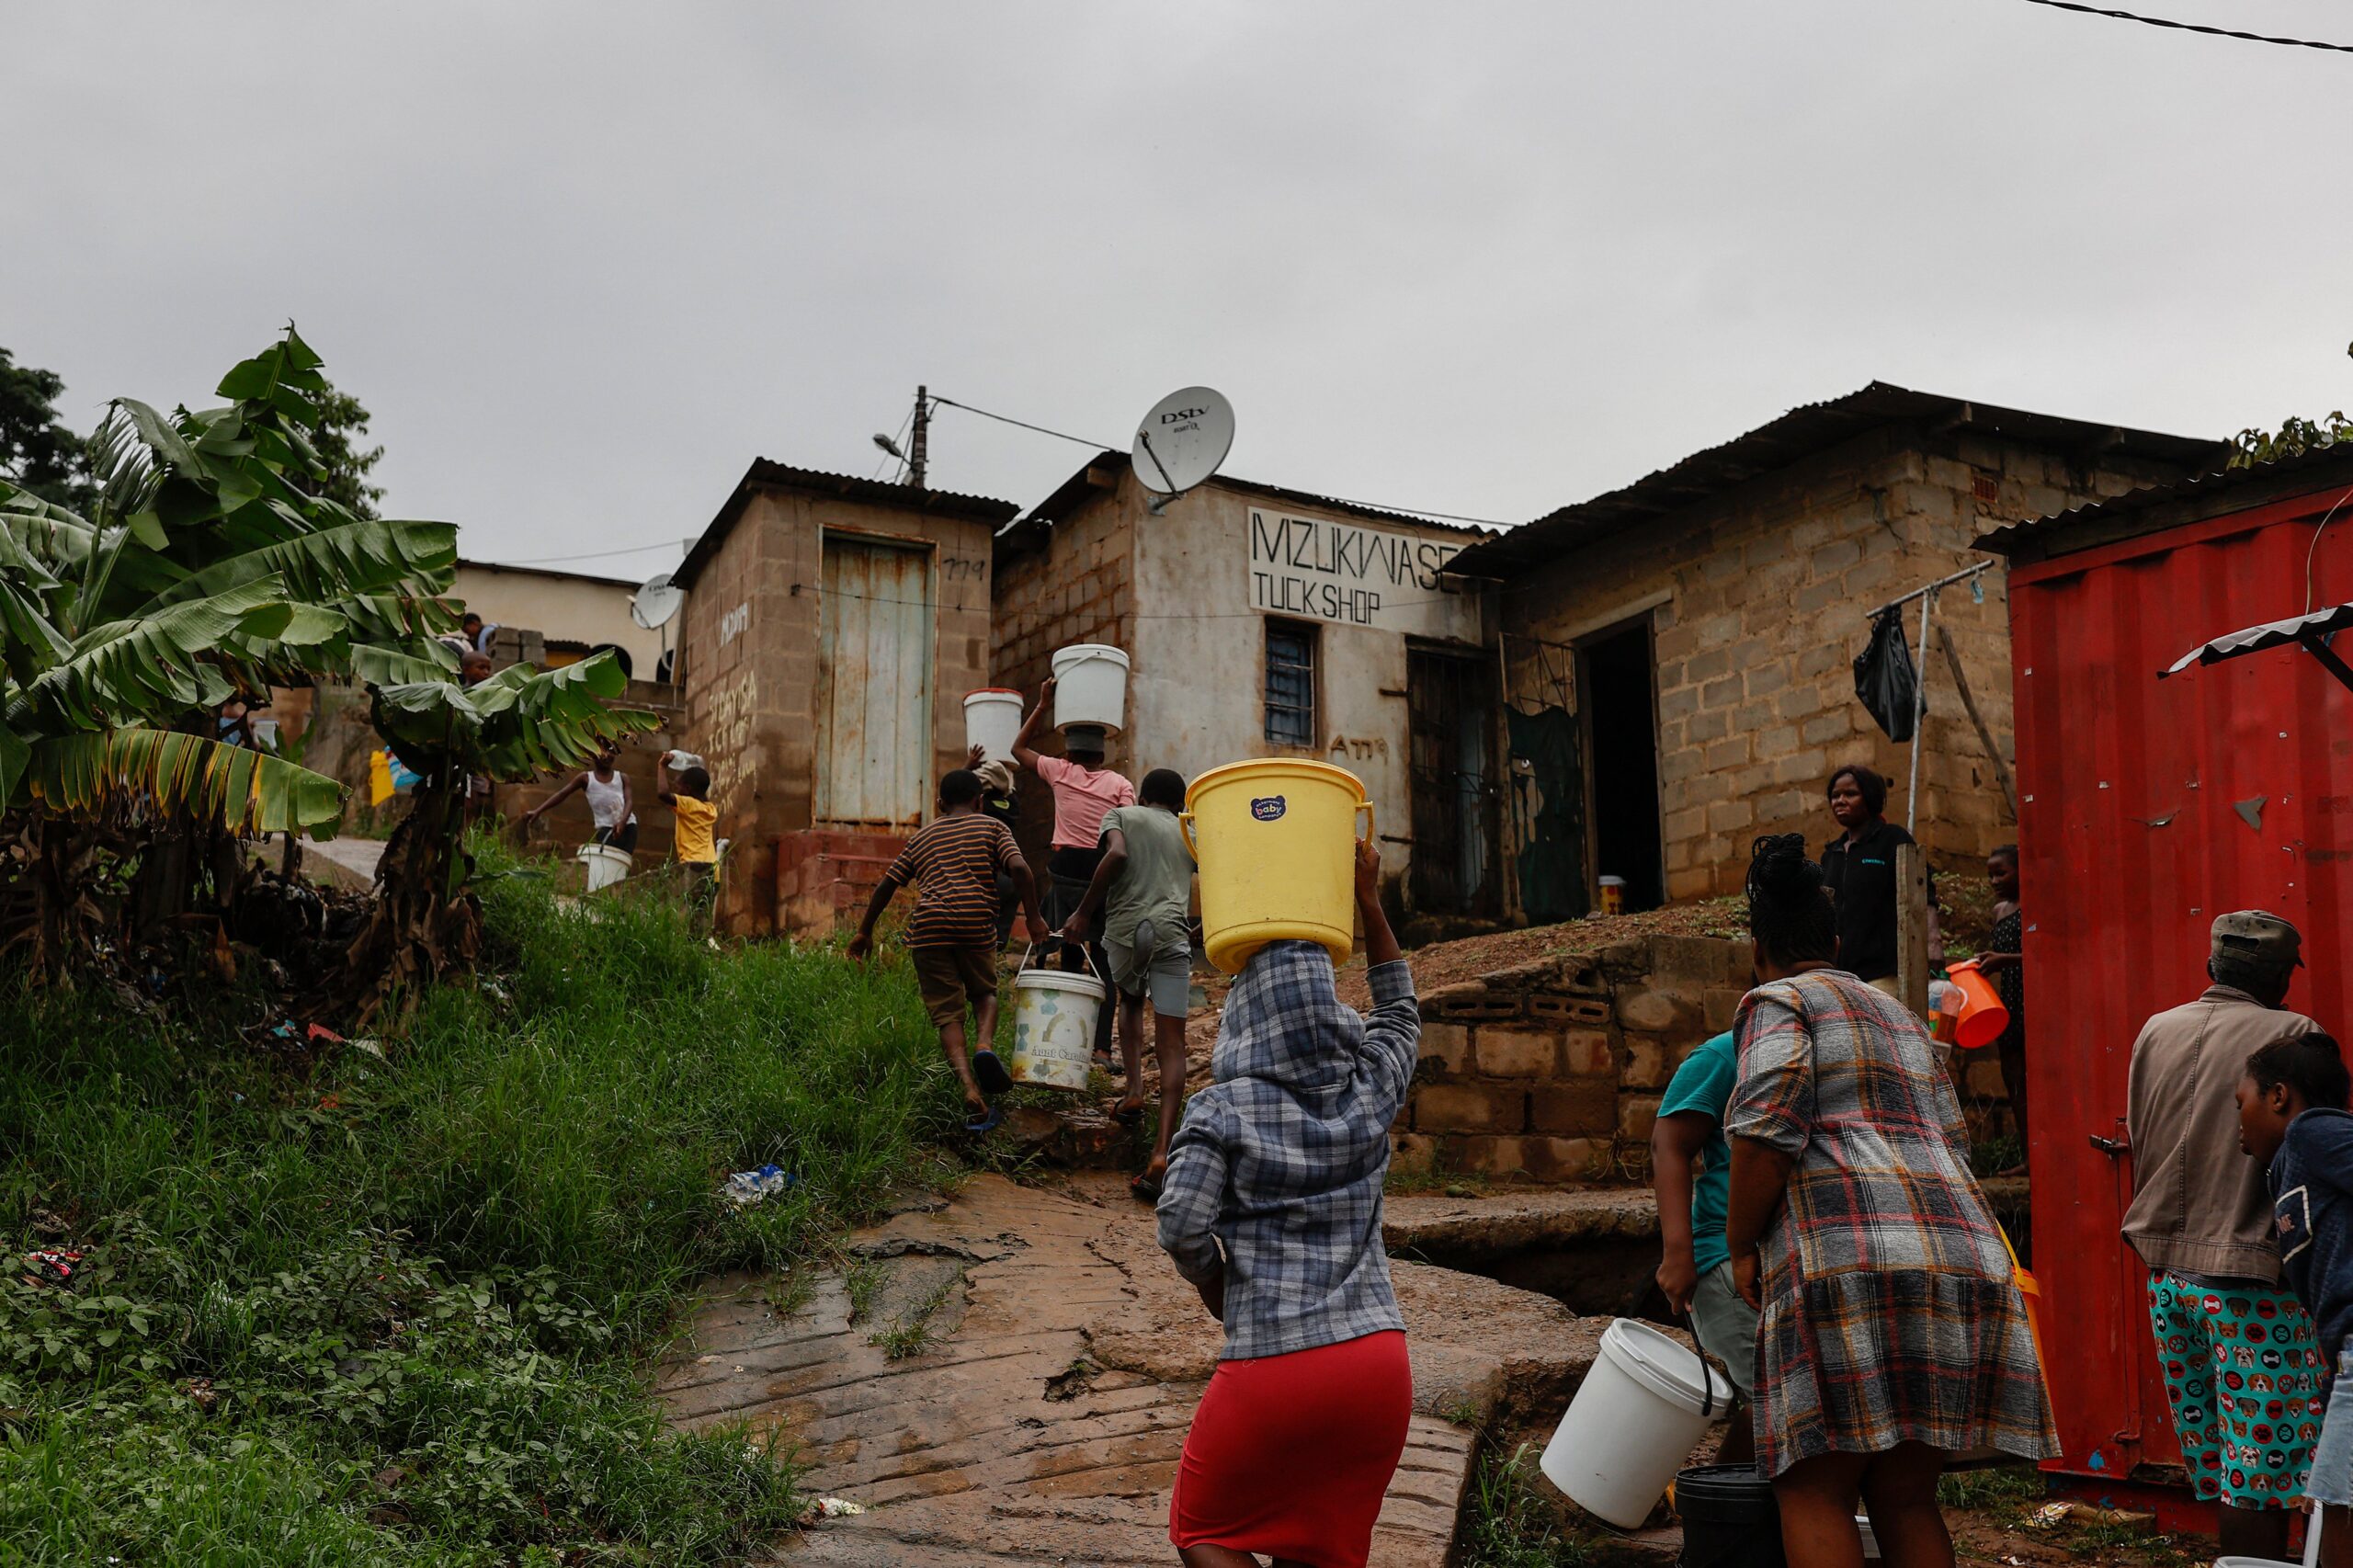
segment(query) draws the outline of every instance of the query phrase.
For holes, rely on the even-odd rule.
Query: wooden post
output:
[[[1897,846],[1897,864],[1898,976],[1903,1002],[1925,1020],[1928,1015],[1929,936],[1927,885],[1924,852],[1915,843]]]
[[[2010,773],[1992,733],[1975,703],[1953,641],[1947,627],[1939,623],[1935,629],[1946,661],[1955,680],[1957,691],[1996,773],[1998,782],[2014,822],[2018,820],[2018,800]]]

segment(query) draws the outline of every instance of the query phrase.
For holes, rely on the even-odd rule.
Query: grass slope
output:
[[[787,1264],[922,1167],[917,1150],[954,1124],[959,1105],[903,963],[863,971],[825,952],[713,949],[662,906],[607,906],[598,924],[558,909],[541,881],[509,876],[486,889],[497,980],[434,993],[388,1062],[348,1050],[312,1065],[274,1058],[237,1036],[263,1005],[252,994],[216,997],[211,1024],[165,1028],[131,1017],[109,997],[0,994],[0,1230],[12,1252],[0,1289],[0,1562],[206,1564],[690,1562],[739,1554],[793,1509],[790,1471],[735,1434],[665,1437],[643,1380],[644,1360],[691,1282],[722,1267]],[[753,1210],[731,1211],[713,1194],[722,1173],[774,1160],[804,1184]],[[73,1290],[25,1281],[22,1254],[60,1245],[88,1249]]]

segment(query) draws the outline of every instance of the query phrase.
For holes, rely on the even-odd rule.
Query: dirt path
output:
[[[850,1239],[847,1267],[797,1282],[738,1278],[714,1290],[695,1318],[688,1346],[662,1369],[659,1390],[674,1423],[688,1426],[745,1419],[799,1450],[812,1494],[845,1496],[872,1511],[827,1523],[787,1543],[793,1560],[835,1564],[1167,1564],[1167,1502],[1183,1438],[1220,1346],[1217,1328],[1153,1244],[1150,1210],[1128,1199],[1116,1177],[1083,1178],[1056,1192],[1022,1187],[994,1176],[972,1178],[949,1202],[901,1214]],[[1373,1562],[1392,1568],[1442,1568],[1481,1432],[1491,1423],[1564,1401],[1590,1362],[1599,1327],[1545,1298],[1468,1276],[1402,1262],[1393,1266],[1412,1345],[1417,1398],[1408,1446],[1377,1528]]]

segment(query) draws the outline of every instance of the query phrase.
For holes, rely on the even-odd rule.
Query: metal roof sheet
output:
[[[793,467],[762,458],[755,460],[672,577],[676,585],[688,588],[725,540],[755,493],[762,489],[778,489],[906,512],[972,517],[995,528],[1019,513],[1018,504],[996,499]]]
[[[1962,428],[2037,445],[2101,453],[2118,451],[2178,463],[2202,462],[2221,452],[2221,443],[1992,405],[1875,381],[1849,394],[1799,407],[1722,445],[1704,449],[1617,490],[1553,512],[1461,552],[1450,569],[1467,574],[1500,578],[1695,505],[1841,442],[1892,424],[1913,423],[1941,430]]]
[[[2353,625],[2353,603],[2313,613],[2261,623],[2201,643],[2158,674],[2161,680],[2194,665],[2211,665],[2247,654],[2279,647],[2302,644],[2307,638],[2322,638]]]

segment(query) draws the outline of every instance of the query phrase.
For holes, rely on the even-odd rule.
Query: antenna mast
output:
[[[919,384],[913,416],[909,462],[910,484],[917,488],[925,487],[926,479],[928,408],[927,387]]]

